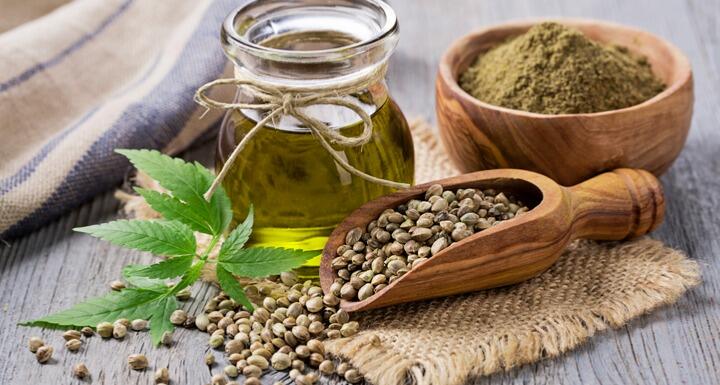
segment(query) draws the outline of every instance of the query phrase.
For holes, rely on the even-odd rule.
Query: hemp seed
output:
[[[77,330],[68,330],[63,333],[63,338],[67,341],[75,339],[80,339],[82,336],[81,332]]]
[[[73,339],[66,341],[65,348],[72,352],[78,351],[81,347],[82,345],[82,341],[78,339]]]
[[[144,355],[140,354],[132,354],[128,356],[128,363],[131,368],[131,369],[139,371],[142,370],[146,369],[148,365],[148,361],[146,357]]]
[[[43,340],[38,337],[33,336],[29,338],[28,345],[29,349],[32,353],[36,353],[40,347],[44,346],[44,344]]]
[[[119,280],[115,280],[110,283],[110,288],[114,291],[119,291],[125,289],[126,287],[125,283]]]
[[[103,338],[110,338],[113,334],[113,324],[112,324],[108,322],[100,322],[96,327],[97,333]]]
[[[125,325],[121,323],[117,323],[113,326],[113,330],[112,332],[113,338],[118,339],[122,339],[126,336],[127,332],[127,329]]]
[[[169,375],[169,370],[166,368],[158,368],[154,375],[154,380],[156,384],[165,384],[169,383],[170,380]]]
[[[73,375],[79,379],[83,379],[87,378],[91,375],[90,374],[88,369],[84,363],[77,363],[73,368]]]
[[[38,348],[35,354],[36,356],[37,361],[42,364],[47,363],[52,357],[54,350],[52,346],[44,345]]]
[[[345,380],[352,384],[359,383],[363,378],[363,376],[359,373],[357,369],[347,369],[349,370],[345,371],[344,376]]]
[[[237,367],[233,365],[228,365],[223,369],[224,373],[229,377],[233,378],[238,377],[239,373]]]
[[[173,342],[173,333],[169,331],[165,331],[161,336],[161,337],[160,341],[162,345],[167,346],[171,346]]]
[[[132,321],[131,322],[131,329],[135,331],[142,331],[147,329],[148,321],[146,320],[140,319],[136,319]]]
[[[187,319],[187,314],[184,310],[178,309],[173,312],[170,317],[170,322],[175,325],[182,325]]]
[[[212,376],[211,381],[212,385],[226,385],[227,382],[223,374],[216,374]]]

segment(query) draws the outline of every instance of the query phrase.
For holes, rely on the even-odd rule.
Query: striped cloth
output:
[[[0,33],[0,203],[0,240],[16,237],[41,226],[99,193],[114,187],[122,180],[129,164],[124,158],[113,153],[114,148],[155,148],[173,154],[181,150],[209,128],[218,125],[222,112],[211,112],[200,120],[203,110],[192,101],[197,87],[222,75],[227,66],[219,42],[219,30],[223,19],[242,0],[75,0],[44,15]],[[24,7],[42,7],[44,2],[58,3],[57,0],[24,0]],[[218,89],[212,97],[231,99],[230,90]]]

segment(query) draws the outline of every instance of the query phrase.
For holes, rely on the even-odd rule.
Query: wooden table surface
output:
[[[510,19],[546,16],[565,16],[607,19],[643,28],[670,40],[688,54],[694,70],[696,91],[695,112],[690,136],[685,150],[662,181],[667,195],[668,207],[665,223],[654,236],[687,253],[701,264],[705,282],[674,304],[640,318],[620,329],[601,333],[584,346],[561,357],[489,377],[468,379],[476,384],[720,384],[720,309],[716,300],[720,295],[720,221],[715,211],[720,209],[720,23],[720,6],[716,0],[633,0],[563,0],[545,1],[501,0],[394,0],[393,4],[401,21],[401,43],[391,63],[390,82],[394,96],[408,116],[421,116],[434,120],[433,82],[439,57],[452,40],[473,29]],[[128,370],[126,360],[128,354],[142,352],[147,355],[153,368],[168,366],[174,384],[206,384],[211,376],[202,359],[206,351],[206,334],[182,330],[176,333],[177,344],[171,349],[150,347],[148,335],[131,333],[124,342],[92,340],[78,353],[68,355],[59,332],[17,327],[15,323],[68,307],[86,297],[104,293],[126,263],[151,262],[149,255],[128,252],[70,230],[74,227],[110,220],[117,213],[118,205],[109,192],[31,235],[0,247],[0,384],[73,384],[81,382],[71,377],[71,366],[82,361],[90,368],[93,384],[152,384],[152,371],[142,373]],[[54,362],[39,366],[26,347],[27,338],[37,334],[56,347]],[[195,301],[186,305],[190,311],[199,311],[205,297],[215,291],[206,285],[197,284],[194,288]],[[211,157],[211,145],[207,144],[193,154]],[[275,379],[266,376],[264,383],[271,384]],[[215,366],[211,371],[218,372],[222,366]]]

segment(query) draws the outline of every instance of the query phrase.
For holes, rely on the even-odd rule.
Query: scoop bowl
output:
[[[497,169],[466,174],[420,185],[372,200],[354,211],[332,232],[323,251],[320,269],[321,286],[327,294],[336,276],[331,266],[338,247],[344,243],[347,232],[356,227],[364,229],[386,209],[393,208],[412,199],[423,197],[428,187],[433,184],[441,184],[444,189],[472,188],[485,189],[491,188],[518,196],[531,210],[515,218],[511,219],[452,244],[418,266],[412,269],[372,296],[362,301],[341,301],[340,307],[349,312],[373,309],[401,303],[433,298],[507,285],[523,281],[542,273],[557,260],[569,242],[578,238],[606,240],[619,240],[637,237],[652,231],[662,222],[664,213],[664,198],[660,182],[648,171],[629,169],[620,169],[605,173],[572,187],[563,187],[547,177],[531,171],[511,169]]]

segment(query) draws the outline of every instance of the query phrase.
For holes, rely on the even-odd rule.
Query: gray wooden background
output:
[[[557,0],[553,1],[487,0],[393,0],[401,22],[401,43],[392,61],[390,80],[394,95],[408,116],[421,116],[434,120],[433,81],[439,57],[452,40],[473,29],[510,19],[546,16],[567,16],[606,19],[641,27],[672,41],[690,56],[695,76],[696,98],[692,129],[686,148],[669,173],[662,178],[668,201],[667,221],[654,236],[686,252],[702,265],[704,283],[674,304],[642,317],[620,329],[602,333],[580,348],[561,357],[489,377],[469,379],[477,384],[720,384],[720,310],[716,299],[720,294],[720,222],[715,211],[720,209],[720,47],[720,5],[717,0]],[[59,332],[16,327],[18,321],[36,317],[65,308],[86,297],[103,293],[125,263],[150,262],[150,257],[139,253],[130,253],[83,235],[71,233],[72,227],[110,220],[119,209],[111,194],[106,194],[31,235],[0,247],[0,384],[75,384],[81,382],[71,377],[71,366],[82,360],[89,366],[94,384],[152,384],[152,372],[135,372],[128,369],[125,361],[128,354],[142,352],[147,355],[153,368],[168,366],[174,384],[206,384],[211,373],[201,360],[205,353],[206,334],[181,330],[176,334],[177,344],[173,349],[150,347],[148,335],[131,333],[124,342],[91,340],[78,354],[67,354]],[[26,348],[27,337],[38,334],[56,347],[55,360],[40,367]],[[211,289],[197,284],[194,290],[196,302],[188,304],[189,310],[196,310]],[[192,155],[207,158],[213,154],[209,143],[194,151]],[[264,383],[271,384],[275,379],[265,377]],[[214,366],[212,373],[221,370],[221,366]]]

